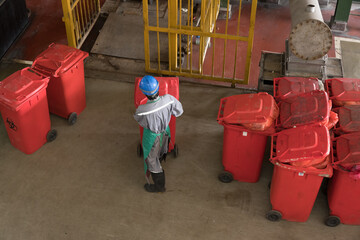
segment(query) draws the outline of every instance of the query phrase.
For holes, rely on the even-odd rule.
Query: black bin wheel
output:
[[[173,151],[175,159],[176,157],[177,159],[179,152],[179,150],[177,144],[175,144],[174,147]]]
[[[276,222],[281,220],[282,216],[282,214],[278,211],[274,210],[270,210],[266,215],[266,218],[270,221]]]
[[[46,138],[47,140],[47,142],[51,142],[55,140],[57,136],[57,131],[55,129],[51,129],[47,134]]]
[[[142,145],[139,143],[137,146],[137,156],[140,157],[144,154],[143,153]]]
[[[74,125],[77,121],[77,113],[75,112],[73,112],[69,115],[68,120],[68,124],[70,125]]]
[[[341,222],[339,217],[335,216],[329,216],[325,221],[325,225],[329,226],[330,227],[334,227],[338,226]]]
[[[233,175],[230,173],[225,171],[221,173],[218,175],[218,179],[222,182],[225,183],[229,183],[233,181]]]

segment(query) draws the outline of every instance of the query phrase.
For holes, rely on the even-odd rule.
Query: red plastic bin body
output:
[[[179,81],[178,77],[154,77],[158,80],[159,84],[159,95],[162,96],[168,94],[172,95],[174,97],[179,100]],[[134,95],[135,107],[137,108],[138,106],[146,103],[148,99],[147,98],[141,91],[139,87],[140,82],[142,78],[141,79],[140,77],[135,79],[135,90]],[[175,144],[176,130],[176,117],[172,116],[169,124],[171,137],[171,140],[170,140],[168,152],[171,152],[174,148]],[[142,142],[143,129],[144,128],[140,127],[140,138]]]
[[[267,140],[267,135],[248,130],[240,126],[233,125],[227,124],[221,124],[224,126],[223,145],[222,162],[225,171],[230,172],[235,180],[253,183],[258,181],[260,176]]]
[[[334,174],[329,183],[327,192],[329,209],[330,209],[330,216],[336,216],[340,218],[341,223],[352,225],[360,225],[360,179],[354,179],[350,177],[348,172],[343,171],[334,169]]]
[[[48,103],[50,112],[67,119],[71,113],[80,114],[85,109],[86,105],[84,70],[84,64],[83,60],[88,56],[88,53],[82,51],[68,46],[57,44],[52,44],[36,58],[32,66],[35,71],[50,77],[50,80],[47,89]]]
[[[320,86],[319,81],[317,78],[292,77],[291,77],[283,77],[279,78],[275,78],[274,81],[274,98],[278,101],[284,100],[284,99],[298,95],[302,93],[309,92],[316,90],[320,90]]]
[[[282,214],[282,218],[290,221],[301,222],[305,222],[309,217],[323,179],[323,177],[317,175],[309,174],[289,168],[284,167],[280,165],[275,164],[271,183],[270,196],[270,200],[272,205],[272,209],[278,211]]]
[[[26,154],[30,154],[34,152],[47,142],[46,137],[51,128],[46,91],[46,87],[49,79],[38,75],[29,71],[29,67],[16,72],[0,82],[0,109],[2,116],[11,144],[18,149]]]

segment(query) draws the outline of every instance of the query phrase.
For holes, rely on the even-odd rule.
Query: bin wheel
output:
[[[137,156],[140,157],[142,156],[143,152],[142,145],[139,143],[137,146]]]
[[[57,131],[55,129],[51,129],[47,134],[46,138],[47,140],[47,142],[51,142],[55,140],[57,136]]]
[[[175,159],[176,157],[177,159],[179,152],[178,147],[176,143],[174,146],[173,152],[174,154]]]
[[[233,175],[230,173],[225,171],[221,173],[218,175],[218,179],[222,182],[225,183],[229,183],[233,181]]]
[[[282,216],[282,214],[278,211],[274,210],[270,210],[266,215],[266,218],[270,221],[276,222],[281,220]]]
[[[77,113],[75,112],[73,112],[69,115],[68,120],[68,124],[70,125],[74,125],[77,121]]]
[[[335,216],[330,216],[326,219],[325,224],[326,225],[330,227],[334,227],[338,226],[341,222],[339,217]]]

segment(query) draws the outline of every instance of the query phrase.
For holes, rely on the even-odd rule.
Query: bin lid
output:
[[[230,96],[225,98],[221,99],[221,103],[219,111],[217,120],[219,123],[224,122],[230,124],[239,124],[262,123],[266,123],[269,119],[277,117],[277,106],[273,97],[266,93],[262,92],[257,94],[246,94]]]
[[[70,47],[65,45],[57,44],[52,43],[47,49],[37,56],[33,63],[32,67],[35,69],[48,74],[56,77],[60,73],[65,72],[71,68],[75,64],[80,61],[84,60],[88,55],[88,53],[75,48]]]
[[[341,165],[346,168],[355,166],[360,164],[360,132],[355,132],[357,133],[353,133],[342,135],[335,139],[336,153],[334,150],[334,164]]]
[[[334,109],[337,114],[338,112],[339,121],[336,127],[345,132],[353,132],[360,131],[360,105],[347,105],[349,106],[345,106],[335,109]]]
[[[330,154],[330,137],[328,129],[324,126],[312,125],[306,125],[298,127],[284,130],[278,133],[273,136],[273,152],[273,156],[272,158],[282,162],[303,161],[322,158],[323,159]]]
[[[299,95],[287,98],[281,101],[279,106],[280,112],[279,123],[282,127],[287,128],[295,126],[316,123],[322,123],[326,124],[329,118],[330,111],[331,105],[326,92],[317,90],[310,92],[302,93]]]
[[[346,78],[338,78],[334,79],[330,79],[326,80],[328,90],[330,98],[334,98],[339,101],[360,101],[360,79]]]
[[[27,101],[31,97],[38,92],[47,86],[49,79],[48,77],[45,77],[35,73],[29,68],[25,68],[14,73],[2,81],[0,83],[0,102],[6,106],[16,111],[19,109],[20,105]]]
[[[295,96],[301,93],[310,92],[316,90],[321,90],[319,82],[320,81],[316,78],[315,78],[293,77],[283,77],[279,78],[275,78],[274,81],[274,97],[278,100],[279,100],[290,97]]]

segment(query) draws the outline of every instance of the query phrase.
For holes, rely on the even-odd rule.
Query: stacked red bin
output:
[[[355,79],[343,78],[341,79],[330,79],[326,80],[326,86],[330,97],[334,105],[333,111],[337,113],[340,121],[335,125],[332,142],[333,154],[332,161],[334,169],[334,175],[329,182],[327,192],[329,209],[330,209],[329,216],[324,223],[329,226],[334,227],[340,224],[360,225],[360,202],[359,198],[360,194],[360,88],[360,79]]]
[[[324,177],[330,178],[333,173],[329,156],[330,152],[330,137],[329,130],[335,123],[337,118],[335,114],[330,112],[331,106],[331,102],[326,92],[322,90],[322,84],[319,80],[312,78],[288,77],[274,79],[274,96],[278,103],[279,109],[279,117],[276,122],[277,133],[272,135],[271,156],[270,160],[275,165],[271,182],[270,199],[272,206],[272,210],[267,213],[266,217],[272,221],[277,221],[281,219],[285,219],[290,221],[303,222],[307,221],[310,214]]]
[[[179,100],[179,81],[178,77],[155,77],[159,83],[159,95],[161,96],[166,94],[170,94],[178,100]],[[178,147],[175,142],[176,132],[176,117],[172,116],[169,125],[171,137],[169,145],[168,152],[173,151],[175,157],[179,156],[178,155]],[[142,78],[135,78],[135,83],[134,102],[136,109],[140,105],[144,104],[149,100],[141,91],[139,87],[140,82]],[[139,143],[137,147],[137,154],[139,157],[143,155],[141,143]],[[143,129],[144,128],[140,127],[140,142],[142,142]]]
[[[26,68],[16,72],[7,78],[0,82],[0,109],[7,131],[10,141],[14,146],[26,154],[30,154],[36,151],[46,142],[53,141],[57,135],[56,131],[50,129],[50,122],[49,111],[55,114],[68,119],[69,124],[74,124],[77,118],[77,114],[81,113],[86,106],[85,95],[84,70],[83,60],[88,56],[88,53],[64,45],[52,44],[36,58],[31,68]]]
[[[257,182],[260,176],[261,168],[266,147],[267,137],[275,132],[274,122],[278,115],[278,108],[272,96],[265,93],[260,93],[256,94],[247,94],[231,96],[221,99],[221,101],[217,119],[218,123],[224,126],[223,148],[222,161],[225,171],[218,175],[220,181],[226,183],[230,182],[234,179],[239,181],[248,182]]]

